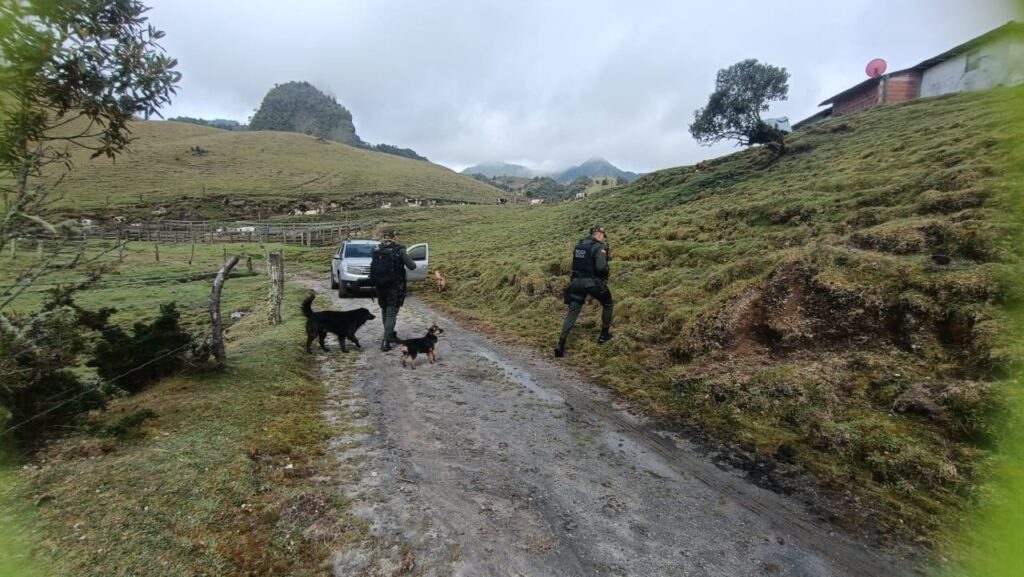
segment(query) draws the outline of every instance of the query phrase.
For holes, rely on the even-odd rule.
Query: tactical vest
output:
[[[592,238],[587,238],[580,241],[574,249],[572,264],[572,279],[587,279],[598,278],[596,266],[596,258],[594,254],[593,248],[597,241]]]

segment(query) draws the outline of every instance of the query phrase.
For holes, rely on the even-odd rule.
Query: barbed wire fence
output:
[[[141,288],[208,281],[214,282],[210,295],[187,302],[186,307],[209,310],[211,329],[204,342],[223,342],[223,335],[226,330],[220,320],[220,298],[217,281],[222,285],[232,266],[226,266],[232,262],[244,262],[247,269],[231,274],[235,278],[270,276],[269,266],[266,272],[256,272],[253,266],[253,257],[271,259],[264,244],[260,243],[263,253],[252,253],[243,245],[238,253],[229,259],[227,248],[223,251],[224,263],[219,270],[166,275],[152,274],[120,277],[113,273],[104,278],[70,279],[41,282],[30,277],[0,286],[0,295],[48,292],[58,287],[82,284],[86,290]],[[200,340],[196,339],[188,344],[166,352],[112,378],[98,381],[88,388],[64,390],[43,400],[46,404],[56,403],[33,415],[0,431],[0,438],[12,432],[65,407],[88,395],[99,392],[132,373],[168,356],[180,353]],[[28,339],[15,337],[17,352],[8,357],[15,361],[37,350],[39,346],[60,346],[60,343],[45,336]],[[325,232],[321,235],[315,229],[305,231],[305,240],[295,244],[316,247],[321,239],[335,239]],[[114,246],[100,249],[105,255],[117,250],[117,262],[123,262],[127,239],[120,237]],[[34,239],[34,243],[41,247],[44,242],[58,243],[57,253],[66,245],[66,239]],[[217,360],[221,366],[227,361],[222,343]],[[177,258],[169,259],[167,251],[161,265],[179,264]],[[115,325],[94,332],[98,335],[123,328]],[[194,245],[188,256],[188,266],[192,266],[195,256]],[[283,262],[282,250],[272,253]],[[15,248],[10,254],[15,259],[18,254]],[[344,230],[345,238],[353,229]],[[84,248],[76,248],[79,257]],[[22,254],[21,258],[31,258],[30,254]],[[272,292],[276,283],[270,282]],[[167,238],[163,234],[154,238]],[[236,242],[243,237],[235,237]]]

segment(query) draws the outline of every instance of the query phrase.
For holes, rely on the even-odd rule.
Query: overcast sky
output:
[[[864,67],[871,58],[885,57],[891,71],[910,66],[1015,18],[1009,3],[996,0],[884,0],[804,1],[722,0],[715,2],[590,0],[466,1],[444,0],[149,0],[151,22],[168,34],[162,43],[184,74],[177,97],[163,115],[234,119],[245,123],[272,84],[305,79],[333,96],[353,113],[357,132],[364,141],[410,147],[431,160],[458,170],[479,162],[504,161],[552,171],[599,156],[624,169],[642,172],[693,163],[731,150],[731,144],[707,148],[695,144],[686,129],[696,110],[713,90],[715,71],[748,57],[787,68],[791,74],[789,100],[772,106],[768,116],[787,116],[794,122],[816,112],[820,101],[865,79]]]

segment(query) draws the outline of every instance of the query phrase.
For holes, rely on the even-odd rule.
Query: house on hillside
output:
[[[965,92],[1024,83],[1024,22],[1011,22],[911,67],[868,79],[823,101],[819,106],[831,106],[793,125],[795,129],[822,121],[833,116],[840,116],[884,105],[944,94]]]

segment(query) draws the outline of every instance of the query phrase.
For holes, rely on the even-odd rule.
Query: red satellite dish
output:
[[[876,78],[884,74],[887,68],[887,64],[885,60],[877,58],[870,61],[867,65],[865,70],[867,75],[872,78]]]

